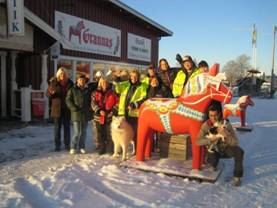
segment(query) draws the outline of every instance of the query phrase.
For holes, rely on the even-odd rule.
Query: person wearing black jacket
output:
[[[171,91],[167,88],[163,89],[161,83],[160,79],[156,76],[150,78],[150,83],[147,94],[147,98],[156,98],[154,97],[161,98],[166,98],[171,96]]]
[[[87,77],[86,79],[85,75],[80,74],[77,79],[77,83],[68,91],[66,98],[66,103],[71,112],[71,120],[73,124],[73,136],[71,140],[70,150],[70,154],[76,154],[78,149],[79,149],[81,154],[85,154],[86,153],[85,146],[86,137],[86,133],[88,122],[90,118],[90,114],[89,110],[90,106],[90,96],[89,91],[86,85]]]
[[[147,99],[152,98],[164,98],[171,97],[172,94],[169,88],[162,88],[161,82],[158,77],[154,76],[155,77],[150,78],[150,83],[147,93]],[[154,138],[153,151],[156,152],[160,152],[159,141],[160,135],[161,134],[156,132],[154,136],[155,140]]]
[[[160,58],[159,65],[158,76],[161,80],[162,81],[161,86],[163,90],[172,92],[172,91],[173,83],[175,78],[178,71],[178,68],[170,68],[170,67],[166,59],[162,58],[161,60]],[[169,97],[173,98],[173,96],[171,92],[171,95]]]

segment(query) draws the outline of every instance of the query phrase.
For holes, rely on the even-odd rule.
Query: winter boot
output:
[[[82,148],[81,150],[80,148],[80,153],[82,154],[86,154],[86,150]]]
[[[239,177],[233,177],[232,182],[231,180],[231,185],[235,186],[236,187],[241,185],[241,181]]]
[[[74,149],[70,149],[70,154],[72,155],[76,154],[76,150]]]

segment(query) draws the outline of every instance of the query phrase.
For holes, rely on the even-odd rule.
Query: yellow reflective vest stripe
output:
[[[131,85],[129,81],[124,81],[115,84],[115,89],[116,93],[120,94],[119,104],[118,115],[124,116],[125,114],[125,106],[127,94]],[[144,82],[142,82],[136,89],[134,93],[131,98],[130,102],[133,103],[137,102],[143,99],[147,96],[147,92],[148,84]],[[138,117],[139,109],[140,108],[135,108],[137,109],[132,109],[128,111],[128,115],[131,117]]]
[[[173,83],[173,87],[172,92],[174,97],[177,97],[181,95],[184,85],[186,77],[186,75],[181,68],[177,74],[175,79]],[[200,74],[200,70],[197,68],[195,68],[194,72],[193,72],[189,78],[189,79],[193,78],[198,75]]]

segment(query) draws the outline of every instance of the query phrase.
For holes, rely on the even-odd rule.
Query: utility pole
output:
[[[256,54],[257,46],[257,31],[255,23],[253,26],[252,39],[252,49],[253,51],[252,56],[253,66],[255,70],[257,68],[256,57],[257,52]]]
[[[273,49],[272,64],[271,79],[270,95],[270,98],[273,98],[274,97],[275,89],[274,82],[275,84],[274,73],[274,67],[275,51],[275,37],[277,29],[276,25],[275,27],[274,25],[273,34]]]
[[[256,70],[257,66],[256,56],[257,44],[257,31],[255,23],[253,26],[252,38],[252,42],[253,56],[252,54],[253,64],[254,70]],[[251,96],[255,95],[254,94],[253,90],[254,86],[253,87],[254,83],[254,73],[252,73],[251,76]]]

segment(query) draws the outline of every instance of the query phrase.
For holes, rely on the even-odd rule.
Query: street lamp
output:
[[[273,51],[272,64],[271,79],[270,95],[270,98],[273,98],[275,90],[274,87],[274,66],[275,50],[275,37],[277,29],[276,25],[275,27],[274,25],[273,34]]]

